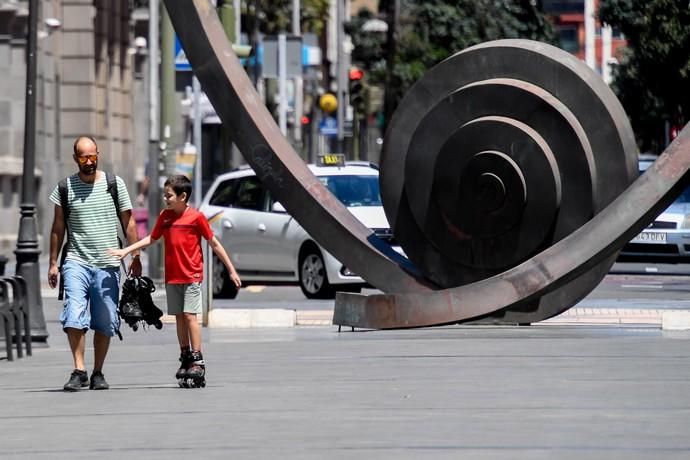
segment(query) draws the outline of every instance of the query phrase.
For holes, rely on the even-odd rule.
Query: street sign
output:
[[[321,121],[319,125],[319,131],[321,135],[328,136],[336,136],[338,131],[337,128],[337,119],[334,117],[327,116],[329,117],[324,117]]]
[[[286,78],[301,77],[303,72],[302,65],[302,41],[300,36],[286,36]],[[263,43],[263,53],[262,72],[264,77],[271,78],[278,78],[278,36],[265,36]]]
[[[191,71],[193,70],[189,62],[178,38],[176,34],[175,36],[174,62],[176,71]],[[251,45],[232,44],[233,50],[242,63],[251,52]]]
[[[187,59],[183,48],[176,34],[175,35],[174,48],[175,52],[174,59],[175,67],[176,71],[192,71],[191,65]]]

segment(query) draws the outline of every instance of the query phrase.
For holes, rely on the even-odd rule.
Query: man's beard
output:
[[[84,165],[80,166],[80,172],[84,175],[89,176],[94,175],[97,169],[97,165],[95,164],[91,164],[93,165]]]

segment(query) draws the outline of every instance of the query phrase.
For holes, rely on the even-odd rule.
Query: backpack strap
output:
[[[124,235],[126,235],[126,230],[122,223],[120,219],[120,209],[118,192],[117,181],[117,176],[112,174],[108,172],[105,172],[107,185],[107,190],[111,197],[115,206],[117,216],[122,228]]]
[[[59,193],[60,203],[64,214],[65,226],[67,225],[67,219],[69,215],[69,211],[68,192],[67,184],[68,178],[63,178],[58,184],[58,189]]]
[[[65,232],[66,236],[63,246],[61,249],[59,268],[60,274],[60,279],[58,293],[58,300],[64,300],[64,278],[62,275],[62,268],[64,264],[67,253],[67,249],[69,237],[69,231],[67,225],[70,210],[69,207],[67,178],[64,178],[58,182],[58,189],[60,201],[60,205],[63,211]]]

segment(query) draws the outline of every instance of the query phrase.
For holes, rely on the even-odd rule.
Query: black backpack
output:
[[[60,279],[58,296],[58,300],[63,300],[64,296],[64,279],[62,275],[62,269],[67,253],[67,245],[69,241],[69,230],[67,226],[68,217],[70,212],[68,196],[68,182],[69,178],[63,178],[58,184],[58,188],[60,199],[60,204],[63,211],[65,229],[67,237],[61,251],[60,263],[59,267],[60,275]],[[119,201],[116,176],[108,172],[105,172],[108,192],[112,197],[116,212],[121,225]],[[126,229],[122,226],[123,234],[126,234]],[[122,248],[122,243],[118,236],[118,242]]]

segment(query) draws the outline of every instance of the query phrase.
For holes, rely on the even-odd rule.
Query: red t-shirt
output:
[[[178,215],[172,210],[166,209],[161,212],[150,235],[152,240],[158,240],[162,235],[165,243],[165,281],[169,284],[186,284],[194,282],[201,282],[203,278],[203,263],[201,243],[201,236],[208,240],[213,239],[213,233],[205,216],[195,209],[188,207],[182,214]]]

